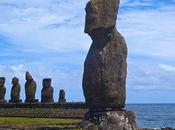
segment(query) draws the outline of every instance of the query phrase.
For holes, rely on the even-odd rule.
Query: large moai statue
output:
[[[116,28],[116,23],[119,6],[120,0],[90,0],[87,4],[86,9],[86,13],[85,32],[90,36],[92,40],[92,44],[89,51],[84,64],[83,87],[84,94],[87,106],[89,107],[89,112],[85,116],[85,120],[82,124],[82,128],[88,130],[136,130],[137,128],[135,118],[135,114],[124,110],[125,105],[126,93],[125,84],[126,86],[127,66],[127,61],[126,63],[127,55],[127,47],[124,39],[121,35]]]
[[[65,103],[66,101],[65,95],[65,91],[62,89],[61,88],[59,95],[59,103]]]
[[[124,39],[121,35],[116,28],[116,22],[119,5],[119,0],[91,0],[86,7],[86,15],[85,32],[90,36],[93,41],[86,59],[85,62],[84,67],[83,88],[86,101],[87,104],[90,108],[95,109],[99,108],[103,109],[110,108],[116,109],[120,109],[125,107],[125,102],[126,94],[125,87],[127,68],[127,64],[126,60],[127,56],[127,47]]]
[[[8,101],[11,103],[18,103],[23,101],[21,100],[20,99],[20,92],[21,88],[19,83],[19,79],[16,77],[15,76],[12,80],[12,83],[13,85],[11,89],[11,100]]]
[[[5,83],[5,77],[0,77],[0,103],[5,103],[6,102],[5,97],[6,92]]]
[[[43,79],[43,87],[41,91],[41,102],[44,103],[50,103],[54,102],[53,96],[54,90],[52,86],[51,87],[51,83],[52,79],[50,78],[46,78],[48,79]]]
[[[36,87],[37,87],[36,83],[30,73],[27,71],[26,73],[26,77],[25,90],[26,98],[25,102],[31,103],[34,102],[39,102],[37,101],[39,100],[35,99]]]

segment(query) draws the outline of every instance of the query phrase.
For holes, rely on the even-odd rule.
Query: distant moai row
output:
[[[28,103],[35,103],[39,102],[39,100],[35,98],[36,90],[37,86],[36,82],[33,78],[31,74],[27,71],[25,76],[26,80],[25,87],[25,95],[26,97],[25,102]],[[45,78],[47,79],[43,79],[43,84],[42,82],[43,87],[41,91],[41,102],[44,103],[54,103],[53,95],[54,91],[54,89],[51,85],[52,79],[50,78]],[[19,79],[16,77],[15,76],[12,80],[12,85],[10,97],[9,103],[20,103],[23,101],[20,98],[21,87],[19,83]],[[5,85],[5,77],[0,77],[0,103],[5,103],[8,101],[6,100],[5,99],[6,90]],[[64,90],[60,90],[59,97],[59,103],[65,103],[66,101],[65,96],[65,92]]]

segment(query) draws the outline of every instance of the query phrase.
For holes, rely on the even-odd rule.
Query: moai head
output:
[[[45,78],[47,79],[43,79],[43,86],[44,88],[48,88],[51,87],[51,83],[52,79],[50,78]]]
[[[116,29],[116,22],[119,5],[119,1],[121,0],[92,0],[90,1],[89,1],[86,7],[86,12],[85,29],[85,33],[87,33],[91,38],[94,44],[97,48],[103,48],[112,38]]]
[[[28,81],[32,81],[33,79],[30,73],[27,71],[26,74],[26,80]]]
[[[103,28],[107,29],[105,28],[111,27],[116,25],[116,21],[119,7],[119,4],[120,0],[93,0],[89,1],[86,7],[86,18],[85,29],[85,33],[88,33],[90,36],[93,35],[92,32],[94,29]]]
[[[14,85],[18,85],[19,83],[19,79],[16,77],[15,76],[12,80],[12,84]]]
[[[5,81],[5,77],[0,77],[0,87],[4,87]]]

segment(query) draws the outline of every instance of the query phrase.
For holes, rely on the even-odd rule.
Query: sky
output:
[[[21,89],[21,98],[25,99],[24,89],[25,79],[25,72],[28,70],[37,82],[37,90],[36,97],[40,99],[43,78],[52,78],[52,85],[54,88],[54,100],[58,102],[59,90],[63,88],[66,92],[66,97],[68,101],[84,101],[82,86],[83,65],[90,46],[92,42],[89,36],[84,33],[85,13],[85,6],[88,0],[20,0],[0,0],[0,76],[6,76],[6,89],[7,87],[6,99],[10,98],[11,85],[11,80],[15,75],[20,79]],[[128,64],[127,89],[127,103],[175,103],[175,20],[175,0],[121,0],[121,2],[116,26],[118,30],[125,38],[128,48],[128,56],[127,60]]]

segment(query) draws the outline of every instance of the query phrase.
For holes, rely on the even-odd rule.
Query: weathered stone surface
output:
[[[36,83],[30,73],[27,71],[26,73],[26,77],[25,90],[26,98],[25,102],[36,102],[37,100],[35,98],[36,88],[36,86],[37,88]]]
[[[21,102],[20,97],[20,92],[21,88],[19,83],[19,79],[16,77],[15,76],[12,80],[12,83],[13,85],[11,89],[11,100],[8,102]]]
[[[106,29],[110,27],[114,27],[116,24],[117,15],[119,7],[119,4],[120,0],[89,0],[91,1],[87,3],[86,10],[86,14],[85,29],[85,33],[91,34],[90,35],[90,37],[94,29],[96,29],[101,28],[101,27]]]
[[[60,108],[62,107],[55,108],[49,107],[51,108],[45,108],[41,107],[37,108],[18,108],[14,107],[12,108],[1,108],[0,111],[0,117],[22,117],[39,118],[59,118],[76,119],[83,119],[84,115],[87,111],[87,109],[75,108],[70,108],[72,107],[66,108]],[[37,103],[32,103],[32,105],[35,105],[39,103]],[[49,104],[45,104],[46,107]],[[13,105],[15,105],[14,102]],[[25,104],[24,102],[23,104]]]
[[[45,79],[43,79],[43,87],[41,91],[41,102],[47,103],[54,102],[53,96],[54,90],[52,86],[51,85],[51,81],[53,81],[49,78]]]
[[[110,112],[105,112],[87,113],[86,118],[86,120],[81,124],[81,128],[84,130],[137,130],[136,120],[135,113],[128,111],[108,111]]]
[[[6,89],[4,85],[5,85],[5,77],[0,77],[0,101],[1,103],[6,102],[5,99]]]
[[[88,105],[90,109],[104,109],[108,108],[117,109],[121,109],[125,107],[125,101],[126,95],[125,86],[127,70],[127,65],[126,61],[127,55],[127,47],[124,39],[117,30],[115,26],[116,26],[116,22],[118,9],[119,5],[119,0],[91,0],[86,7],[86,19],[85,32],[90,36],[93,41],[88,54],[85,61],[84,66],[83,85],[83,89],[87,105]]]
[[[13,103],[9,103],[3,104],[5,103],[0,103],[0,109],[7,108],[20,108],[18,109],[23,108],[48,108],[52,109],[50,108],[56,109],[54,108],[63,109],[79,109],[84,110],[84,109],[88,110],[88,108],[87,108],[85,103],[83,102],[74,102],[60,103],[54,102],[56,103],[39,103],[34,102],[30,103],[19,103],[15,104]]]
[[[65,103],[66,102],[65,95],[65,91],[64,90],[60,90],[59,97],[59,103]]]

